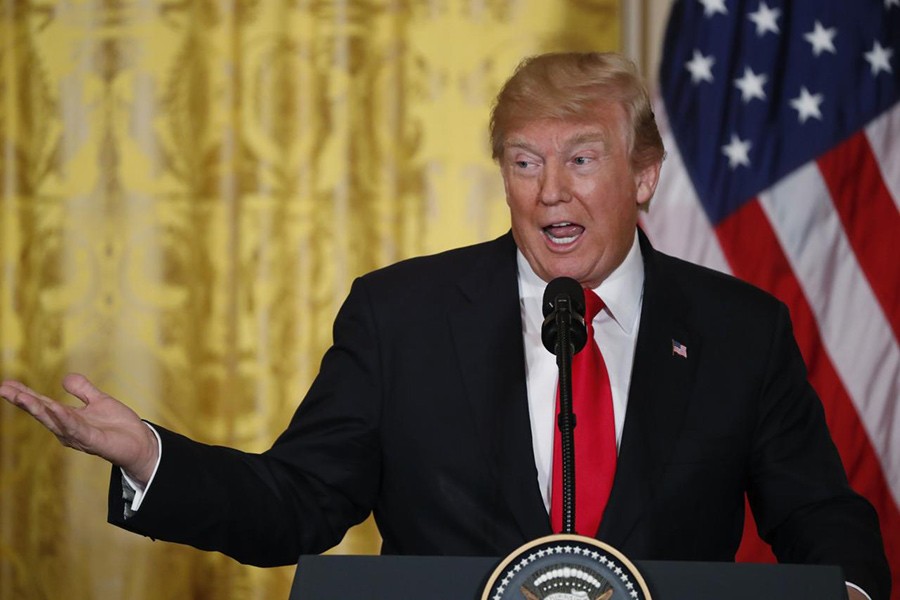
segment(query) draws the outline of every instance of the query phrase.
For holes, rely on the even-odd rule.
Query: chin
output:
[[[567,277],[573,279],[577,281],[581,284],[583,280],[575,273],[570,271],[564,270],[558,270],[551,273],[545,278],[547,282],[560,277]]]

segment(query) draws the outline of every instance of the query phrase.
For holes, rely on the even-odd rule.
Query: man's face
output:
[[[572,277],[585,287],[596,287],[623,261],[633,241],[640,206],[646,204],[653,195],[659,174],[659,163],[634,173],[629,159],[627,137],[628,123],[624,109],[619,104],[606,103],[597,105],[590,121],[539,120],[528,122],[510,131],[506,138],[501,159],[501,168],[515,241],[535,272],[546,282],[560,276]]]

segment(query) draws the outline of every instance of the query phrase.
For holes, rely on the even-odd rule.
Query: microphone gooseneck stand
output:
[[[557,335],[556,354],[559,373],[559,400],[560,406],[557,423],[560,433],[562,464],[562,533],[575,534],[575,485],[574,430],[576,423],[576,418],[573,412],[571,371],[574,351],[571,332],[572,322],[572,309],[569,298],[562,296],[557,299],[555,316]]]
[[[576,420],[573,410],[572,385],[572,357],[586,345],[587,333],[584,321],[585,307],[583,289],[577,281],[568,277],[558,277],[549,282],[544,292],[542,310],[545,319],[542,325],[541,337],[545,348],[556,356],[559,373],[559,414],[556,422],[560,433],[562,484],[561,512],[562,516],[562,533],[575,534],[575,475],[574,430]]]

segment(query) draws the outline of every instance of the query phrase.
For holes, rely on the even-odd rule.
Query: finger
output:
[[[90,451],[91,443],[91,436],[89,431],[85,429],[84,423],[77,415],[78,409],[63,405],[37,393],[21,383],[13,381],[6,381],[0,387],[0,394],[16,406],[29,414],[49,431],[65,446],[85,451]]]
[[[56,403],[45,407],[41,421],[58,439],[65,446],[84,451],[90,451],[91,443],[91,436],[83,421],[77,417],[75,409]]]
[[[70,373],[64,377],[63,382],[64,389],[87,405],[100,398],[106,396],[106,394],[93,385],[85,376],[77,373]]]
[[[31,413],[31,408],[36,408],[43,404],[40,399],[38,394],[26,386],[16,381],[5,381],[0,387],[0,395],[14,405]]]
[[[9,382],[5,382],[0,389],[0,394],[14,405],[28,413],[37,420],[55,435],[59,436],[62,432],[56,419],[54,419],[48,411],[48,408],[56,405],[63,409],[67,408],[57,404],[50,399],[46,399],[36,394],[25,386],[19,385],[17,386],[9,385]]]
[[[24,408],[19,402],[29,402],[37,401],[45,405],[57,403],[54,399],[39,393],[35,391],[20,381],[8,380],[10,381],[4,381],[2,386],[0,386],[0,396],[2,396],[20,408]],[[18,397],[18,403],[14,398]]]
[[[6,380],[0,387],[0,395],[8,399],[13,400],[9,395],[24,394],[45,401],[49,401],[51,399],[39,393],[18,381],[12,380]]]
[[[31,413],[35,418],[58,438],[63,445],[69,445],[64,441],[68,436],[66,429],[66,415],[61,411],[72,410],[58,404],[53,405],[44,405],[41,410],[36,413]]]

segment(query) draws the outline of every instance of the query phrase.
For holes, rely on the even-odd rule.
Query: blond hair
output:
[[[640,170],[662,160],[665,153],[646,89],[633,63],[618,53],[553,53],[534,56],[524,59],[499,92],[491,115],[490,132],[493,158],[498,160],[502,156],[507,133],[521,124],[536,120],[549,119],[589,121],[599,104],[610,102],[621,104],[629,118],[628,143],[632,168]]]

